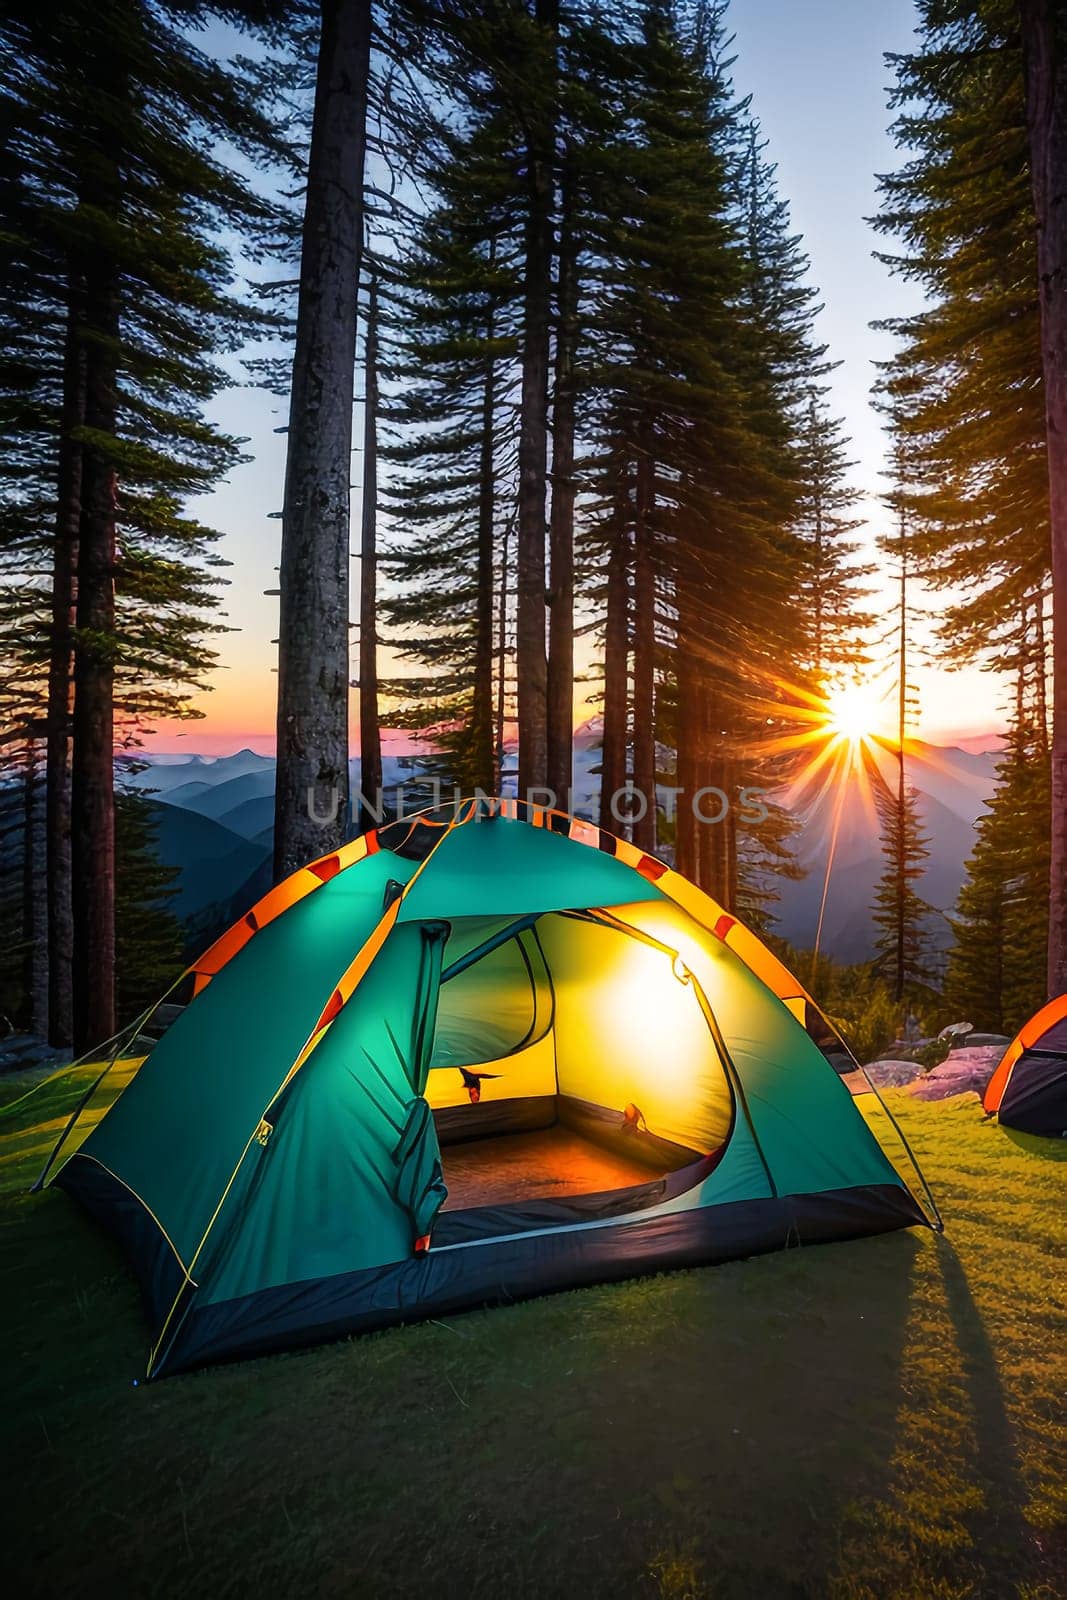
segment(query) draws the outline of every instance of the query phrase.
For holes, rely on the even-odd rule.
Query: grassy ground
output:
[[[915,1231],[584,1291],[137,1387],[147,1341],[134,1286],[116,1252],[61,1193],[22,1194],[63,1107],[51,1088],[0,1123],[0,1260],[4,1272],[5,1568],[11,1594],[144,1596],[535,1597],[804,1600],[966,1600],[1060,1597],[1067,1560],[1062,1534],[1064,1347],[1062,1246],[1067,1148],[1010,1135],[984,1119],[973,1096],[928,1106],[892,1098],[947,1217],[946,1237]]]

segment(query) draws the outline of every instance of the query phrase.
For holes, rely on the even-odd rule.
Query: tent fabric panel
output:
[[[1025,1051],[1017,1062],[1000,1104],[999,1115],[1001,1122],[1018,1130],[1040,1136],[1058,1138],[1067,1134],[1067,1056],[1036,1051]]]
[[[782,1000],[810,999],[800,982],[760,939],[738,919],[726,911],[710,896],[672,868],[658,882],[664,895],[689,915],[702,928],[713,933],[730,947],[753,972]]]
[[[498,815],[490,818],[479,816],[453,829],[436,850],[431,871],[423,874],[406,898],[400,920],[514,915],[624,903],[638,897],[659,897],[659,890],[636,875],[633,869],[604,851],[592,849],[546,827],[536,827]]]
[[[551,974],[556,1001],[555,1042],[559,1094],[617,1111],[621,1116],[629,1108],[638,1126],[672,1144],[703,1155],[719,1149],[728,1138],[733,1118],[733,1100],[714,1041],[691,986],[677,980],[669,955],[615,928],[564,916],[547,916],[537,925]],[[644,905],[634,911],[639,921]]]
[[[552,985],[537,938],[529,928],[497,945],[470,966],[443,982],[439,993],[431,1068],[483,1065],[485,1071],[494,1063],[544,1036],[553,1021]],[[464,920],[454,923],[442,960],[446,974],[450,965],[477,950],[480,944],[503,936],[515,919],[472,919],[483,932],[483,939],[473,941]],[[463,930],[458,943],[455,936],[457,928]],[[524,1093],[549,1091],[519,1090]]]
[[[468,1101],[461,1105],[435,1107],[433,1114],[439,1145],[443,1147],[486,1139],[502,1134],[534,1132],[550,1128],[557,1120],[558,1100],[554,1091],[550,1094],[485,1101],[473,1105]]]
[[[463,1067],[472,1066],[477,1070],[466,1075],[477,1079],[478,1099],[472,1103],[469,1087],[459,1064],[440,1066],[432,1059],[425,1096],[433,1109],[453,1107],[459,1111],[466,1108],[473,1112],[484,1104],[521,1098],[555,1096],[557,1091],[554,1042],[552,1034],[548,1033],[531,1045],[497,1059],[476,1056],[462,1063]],[[449,985],[445,985],[440,993],[447,993]]]
[[[1025,1022],[1009,1045],[990,1079],[983,1097],[983,1107],[990,1115],[998,1110],[1014,1067],[1025,1049],[1034,1047],[1045,1034],[1062,1020],[1067,1018],[1067,993],[1052,999]]]
[[[1040,1035],[1029,1048],[1036,1051],[1067,1055],[1067,1007],[1064,1014],[1055,1020]]]
[[[703,1266],[793,1246],[846,1240],[907,1227],[924,1220],[912,1198],[897,1184],[863,1186],[825,1193],[748,1200],[715,1208],[665,1216],[652,1212],[628,1225],[606,1223],[441,1250],[375,1269],[285,1285],[235,1299],[208,1304],[198,1298],[151,1374],[158,1377],[226,1358],[255,1356],[403,1323],[667,1269]]]
[[[420,991],[431,1002],[432,975],[426,969],[438,957],[421,926],[395,928],[354,996],[329,1029],[276,1108],[276,1122],[265,1146],[252,1145],[241,1176],[216,1224],[199,1272],[198,1304],[236,1297],[286,1282],[370,1268],[406,1257],[426,1227],[421,1202],[439,1152],[430,1114],[419,1094],[421,1032],[415,997]],[[419,1127],[413,1114],[421,1108],[430,1127]]]
[[[852,1102],[851,1096],[834,1069],[798,1019],[727,944],[699,926],[678,907],[669,903],[618,908],[614,915],[675,949],[701,986],[723,1038],[743,1096],[745,1114],[751,1118],[756,1143],[779,1193],[803,1193],[900,1180]]]
[[[187,1267],[265,1109],[297,1057],[354,946],[361,944],[380,920],[384,882],[398,867],[376,854],[359,873],[338,875],[259,933],[180,1014],[153,1049],[138,1074],[82,1146],[137,1192],[166,1228]]]

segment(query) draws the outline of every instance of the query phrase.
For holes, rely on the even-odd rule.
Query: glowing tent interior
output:
[[[1006,1050],[987,1087],[983,1102],[986,1113],[997,1114],[1000,1122],[1021,1131],[1047,1137],[1067,1136],[1067,993],[1054,998],[1025,1023]]]
[[[211,948],[188,975],[193,997],[136,1071],[120,1051],[60,1140],[39,1182],[60,1185],[121,1238],[140,1279],[154,1333],[150,1376],[429,1315],[672,1266],[702,1264],[803,1243],[840,1240],[924,1222],[924,1213],[870,1131],[830,1058],[835,1039],[799,984],[755,936],[677,873],[623,841],[561,814],[537,811],[520,820],[514,801],[478,802],[392,824],[293,874]]]

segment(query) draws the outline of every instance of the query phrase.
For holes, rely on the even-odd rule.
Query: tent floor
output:
[[[506,1134],[444,1147],[442,1151],[443,1178],[449,1193],[444,1210],[458,1210],[492,1205],[517,1204],[536,1199],[554,1198],[626,1188],[648,1182],[658,1175],[647,1163],[605,1149],[558,1123],[550,1128],[524,1133]]]

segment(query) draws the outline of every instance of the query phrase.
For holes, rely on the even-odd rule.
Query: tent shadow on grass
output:
[[[991,1543],[995,1540],[1008,1564],[1019,1561],[1019,1552],[1033,1547],[1033,1535],[1026,1522],[1025,1510],[1029,1497],[1021,1475],[1014,1438],[993,1348],[982,1316],[974,1300],[964,1265],[948,1237],[942,1236],[937,1240],[938,1264],[965,1383],[973,1431],[975,1466],[987,1490],[984,1504],[973,1516],[973,1533],[976,1545],[992,1557]],[[1019,1582],[1029,1575],[1019,1570]]]
[[[1015,1145],[1023,1154],[1054,1162],[1067,1162],[1067,1139],[1057,1139],[1032,1135],[1010,1127],[1001,1123],[998,1130]]]

